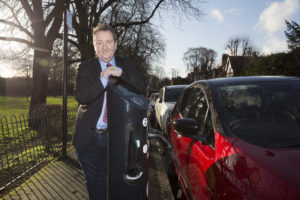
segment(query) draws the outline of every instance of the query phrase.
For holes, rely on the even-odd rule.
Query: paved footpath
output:
[[[72,147],[68,152],[68,156],[73,159],[56,159],[44,167],[19,186],[11,190],[8,194],[3,197],[3,200],[75,200],[81,200],[88,199],[85,187],[83,175],[78,163],[74,157],[74,150]],[[173,200],[170,184],[166,172],[163,158],[158,151],[157,142],[151,142],[149,161],[149,200]]]

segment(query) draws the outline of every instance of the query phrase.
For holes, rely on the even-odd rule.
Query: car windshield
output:
[[[220,86],[217,90],[218,100],[218,105],[221,109],[220,115],[226,125],[234,135],[244,140],[257,145],[268,147],[300,147],[300,81],[294,81],[292,82],[277,82],[256,84],[238,85]]]
[[[157,99],[158,93],[152,93],[150,97],[150,101],[155,101]]]
[[[176,102],[179,98],[181,94],[184,89],[183,87],[181,88],[167,88],[165,91],[165,97],[164,101],[167,102]]]
[[[179,98],[181,94],[184,89],[183,87],[181,88],[166,88],[165,95],[165,102],[176,102]]]

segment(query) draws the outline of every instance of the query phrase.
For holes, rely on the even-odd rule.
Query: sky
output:
[[[200,8],[203,13],[202,18],[196,20],[192,17],[188,19],[181,19],[173,15],[165,16],[164,20],[160,20],[156,17],[152,22],[154,24],[159,24],[158,29],[162,36],[166,44],[165,56],[158,65],[163,66],[166,76],[171,76],[171,68],[176,69],[182,77],[186,77],[186,67],[182,60],[184,52],[189,48],[204,47],[212,49],[216,51],[218,55],[216,61],[217,67],[220,63],[222,54],[225,53],[225,44],[231,38],[237,36],[248,37],[254,47],[262,54],[267,54],[286,51],[287,47],[286,38],[284,32],[286,28],[285,20],[291,21],[292,20],[300,24],[300,0],[203,0],[204,3],[200,4]],[[1,64],[0,58],[0,76],[11,76],[16,75],[14,71]]]
[[[221,57],[225,50],[225,45],[230,38],[237,36],[248,37],[252,45],[262,54],[266,55],[273,53],[287,51],[286,37],[284,33],[286,29],[285,20],[291,21],[292,20],[300,24],[300,0],[206,0],[206,3],[201,4],[201,11],[204,13],[200,20],[190,19],[181,21],[177,18],[171,18],[163,21],[163,25],[158,28],[165,41],[166,45],[165,57],[161,64],[164,68],[166,75],[171,77],[171,68],[176,69],[182,77],[186,77],[186,67],[182,60],[184,52],[188,51],[188,48],[203,47],[209,48],[214,50],[218,53],[216,63],[218,67],[221,62]]]

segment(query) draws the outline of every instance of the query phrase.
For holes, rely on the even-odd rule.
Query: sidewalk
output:
[[[74,149],[72,147],[68,152],[69,159],[56,159],[44,167],[32,176],[25,182],[11,191],[3,197],[3,200],[41,200],[45,199],[50,200],[81,200],[88,199],[87,193],[85,187],[83,174],[75,157]],[[149,160],[149,200],[172,200],[173,198],[169,181],[166,172],[163,158],[158,151],[158,143],[154,141],[151,141]]]

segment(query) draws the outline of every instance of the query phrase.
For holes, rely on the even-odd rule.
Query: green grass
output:
[[[0,96],[0,116],[9,116],[13,115],[13,114],[17,116],[23,113],[23,114],[27,114],[29,110],[30,102],[30,98],[28,98],[28,103],[26,97],[12,97]],[[54,97],[51,96],[47,97],[46,102],[48,104],[58,104],[62,105],[63,101],[61,96]],[[68,96],[67,101],[67,106],[70,107],[77,106],[77,102],[74,97],[75,96]]]
[[[57,96],[59,97],[47,97],[46,101],[48,101],[45,103],[50,104],[58,104],[62,105],[63,104],[63,100],[62,96]],[[78,103],[77,102],[74,97],[75,96],[68,96],[67,99],[67,106],[70,107],[77,106]]]

